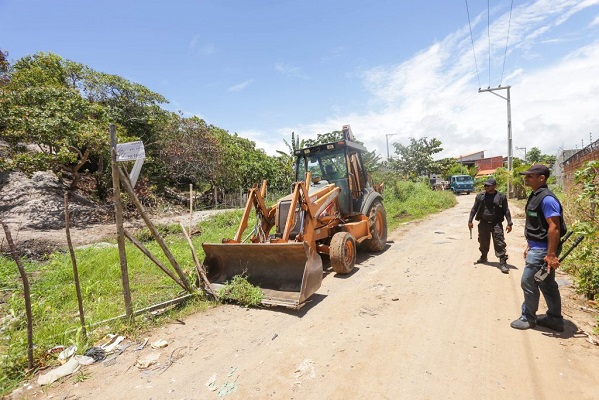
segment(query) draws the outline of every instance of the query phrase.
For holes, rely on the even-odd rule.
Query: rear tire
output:
[[[369,223],[370,227],[371,239],[364,240],[363,245],[368,251],[375,252],[380,252],[385,248],[387,239],[387,225],[385,208],[381,202],[377,201],[371,207],[368,213]]]
[[[329,254],[331,266],[334,271],[339,274],[347,274],[351,272],[355,264],[356,256],[356,243],[354,238],[349,232],[339,232],[334,234],[330,243]]]

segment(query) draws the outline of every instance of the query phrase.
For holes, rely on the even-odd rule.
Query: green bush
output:
[[[221,289],[220,288],[218,295],[221,301],[226,302],[234,302],[247,307],[259,305],[261,303],[263,296],[262,290],[248,282],[247,277],[237,275]]]

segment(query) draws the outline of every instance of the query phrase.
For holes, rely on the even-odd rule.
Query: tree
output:
[[[539,163],[542,159],[542,155],[541,150],[537,147],[532,147],[526,154],[526,161],[531,164],[534,163]]]
[[[0,87],[0,116],[4,123],[2,135],[10,145],[9,159],[4,166],[10,170],[16,169],[26,172],[49,169],[57,171],[63,168],[69,169],[73,175],[72,188],[77,186],[80,168],[88,161],[90,154],[98,152],[105,142],[108,123],[106,111],[102,106],[86,101],[77,89],[67,84],[67,76],[74,65],[65,65],[59,56],[42,53],[34,57],[26,57],[18,61],[11,70],[9,83]],[[23,144],[32,144],[37,147],[36,151],[31,151]]]
[[[442,151],[441,143],[437,138],[428,139],[426,137],[418,139],[410,138],[410,145],[406,146],[399,143],[394,143],[395,153],[399,155],[399,160],[393,160],[391,164],[393,168],[403,175],[413,180],[415,180],[423,176],[429,176],[431,172],[435,169],[435,163],[433,160],[432,155]]]
[[[211,127],[203,120],[196,117],[188,118],[173,113],[158,143],[158,161],[163,169],[163,176],[169,179],[166,183],[171,183],[177,186],[192,184],[199,187],[210,185],[220,163],[221,157],[221,150],[219,142],[212,133]]]
[[[39,53],[19,59],[9,70],[7,84],[0,86],[0,119],[3,123],[0,133],[11,146],[9,157],[2,166],[8,170],[17,169],[26,172],[51,169],[57,172],[63,169],[70,170],[73,178],[71,188],[77,187],[80,170],[91,160],[96,160],[102,173],[102,160],[108,156],[107,129],[110,121],[118,125],[121,139],[140,138],[151,145],[157,126],[163,125],[168,113],[160,109],[158,104],[166,101],[163,97],[138,84],[130,82],[123,78],[98,72],[82,64],[67,60],[51,53]],[[36,145],[36,150],[32,151],[23,144]],[[98,176],[98,184],[102,179]]]
[[[2,51],[2,49],[0,49],[0,86],[1,86],[7,83],[9,79],[8,74],[10,66],[10,65],[7,58],[8,56],[8,52]]]
[[[544,155],[538,147],[532,147],[526,154],[526,162],[530,164],[539,163],[550,165],[550,166],[554,164],[556,160],[556,156],[545,154]]]

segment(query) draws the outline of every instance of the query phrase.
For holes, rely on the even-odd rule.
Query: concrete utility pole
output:
[[[524,150],[524,162],[526,163],[527,152],[527,148],[525,147],[520,147],[516,146],[515,149],[518,150]]]
[[[389,144],[389,137],[392,136],[399,135],[396,133],[394,134],[387,134],[385,135],[386,137],[387,156],[387,160],[388,162],[390,161]]]
[[[499,86],[496,88],[479,89],[478,92],[489,92],[507,101],[507,108],[508,130],[508,171],[509,175],[507,183],[507,190],[509,198],[513,198],[513,188],[510,181],[512,178],[512,174],[513,170],[512,165],[512,160],[513,156],[512,151],[512,133],[511,110],[511,105],[510,92],[511,86]],[[504,97],[496,93],[494,91],[507,89],[507,97]]]

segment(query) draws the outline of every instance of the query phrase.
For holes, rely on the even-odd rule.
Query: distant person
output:
[[[560,263],[558,259],[560,238],[566,231],[560,202],[548,188],[546,182],[550,175],[549,168],[541,164],[537,164],[530,167],[527,171],[523,172],[525,185],[532,189],[526,205],[526,212],[525,235],[527,242],[527,246],[524,252],[525,266],[520,283],[524,293],[521,317],[510,324],[512,328],[523,330],[533,328],[537,325],[549,328],[558,332],[563,332],[564,328],[563,317],[561,313],[561,298],[558,286],[555,280],[555,270],[559,267]],[[548,308],[546,315],[537,319],[536,314],[539,304],[540,292],[542,292]],[[542,282],[536,282],[534,276],[541,268],[546,261],[550,273]]]
[[[487,255],[490,247],[490,241],[492,236],[496,258],[498,256],[500,263],[500,270],[504,273],[509,273],[509,269],[507,265],[508,256],[506,252],[506,244],[504,236],[503,223],[504,219],[508,220],[506,229],[507,233],[511,232],[513,225],[506,195],[496,191],[496,180],[490,177],[484,184],[484,192],[477,194],[474,204],[471,210],[468,222],[469,229],[473,228],[473,219],[479,220],[478,229],[478,235],[479,249],[482,255],[474,264],[485,263],[488,261]]]

